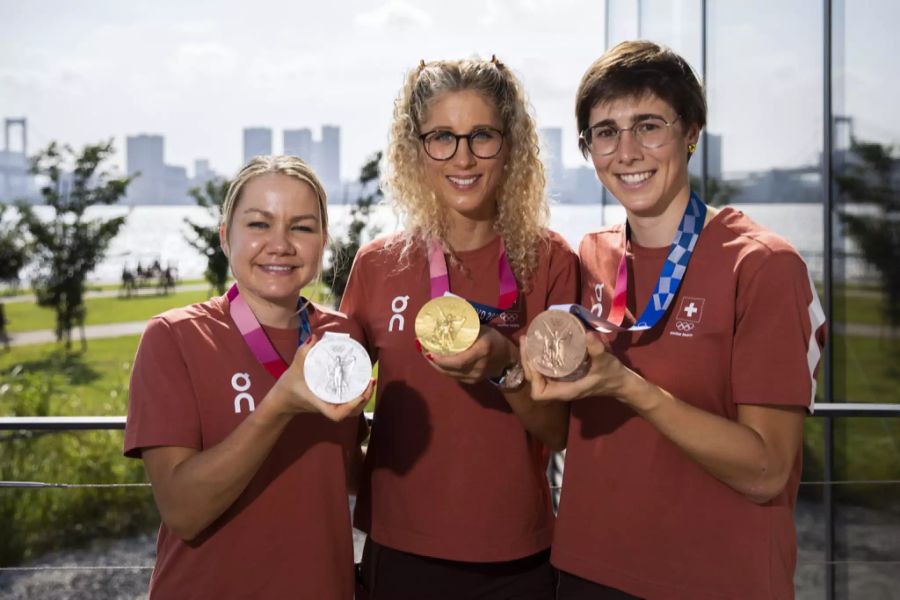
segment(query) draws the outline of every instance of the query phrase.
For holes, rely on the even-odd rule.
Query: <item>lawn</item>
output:
[[[95,325],[146,320],[169,309],[207,300],[209,296],[206,290],[173,293],[168,295],[136,296],[131,298],[111,297],[89,298],[85,299],[86,313],[85,325]],[[52,308],[43,307],[31,302],[15,302],[4,305],[8,322],[7,329],[11,334],[35,330],[55,328],[55,314]],[[327,287],[322,284],[305,287],[302,294],[318,302],[329,305],[331,299]]]

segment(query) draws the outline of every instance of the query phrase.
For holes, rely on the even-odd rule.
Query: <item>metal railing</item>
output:
[[[825,599],[831,600],[835,599],[835,566],[868,563],[900,566],[900,555],[895,560],[883,561],[835,561],[835,507],[833,486],[844,484],[899,484],[896,480],[874,481],[834,481],[834,419],[847,417],[894,418],[900,417],[900,404],[822,403],[816,405],[813,417],[823,419],[824,464],[823,481],[804,481],[801,485],[821,485],[823,489],[825,540],[825,552],[824,561],[816,561],[809,564],[822,564],[825,569]],[[124,416],[107,417],[0,417],[0,430],[29,431],[124,430],[126,421]],[[52,482],[0,481],[0,488],[12,488],[127,487],[149,487],[149,483],[76,484]],[[0,571],[27,571],[76,569],[91,570],[149,570],[153,566],[98,566],[0,567]],[[366,413],[367,420],[371,423],[372,413]]]

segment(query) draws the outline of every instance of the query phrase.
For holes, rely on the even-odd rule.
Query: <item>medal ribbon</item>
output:
[[[486,324],[514,305],[518,296],[518,290],[515,278],[511,268],[502,238],[500,243],[498,263],[499,295],[497,308],[467,300],[475,309],[481,323]],[[448,269],[442,245],[438,240],[434,239],[429,244],[429,252],[428,256],[429,264],[431,297],[435,298],[445,295],[450,292]]]
[[[229,302],[229,308],[230,316],[237,326],[245,342],[259,363],[277,380],[289,366],[278,353],[267,335],[244,298],[240,294],[236,283],[228,291],[226,295]],[[298,346],[303,344],[311,335],[311,330],[308,312],[305,306],[307,302],[304,298],[299,297],[297,306],[301,323],[298,336]]]
[[[658,323],[671,305],[678,291],[705,221],[707,207],[696,194],[692,192],[652,294],[643,311],[630,328],[621,327],[626,309],[628,280],[626,252],[627,243],[630,238],[630,229],[626,222],[623,253],[618,266],[614,293],[611,308],[607,320],[596,316],[587,309],[579,305],[554,305],[552,309],[568,311],[578,317],[590,327],[608,333],[615,331],[642,331],[650,329]]]

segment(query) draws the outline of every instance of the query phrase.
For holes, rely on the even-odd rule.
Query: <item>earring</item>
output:
[[[697,144],[691,143],[690,145],[689,143],[687,150],[688,150],[688,154],[691,155],[695,152],[697,148]]]

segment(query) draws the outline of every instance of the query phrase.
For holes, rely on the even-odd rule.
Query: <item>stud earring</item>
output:
[[[690,143],[687,149],[689,155],[691,155],[695,152],[697,148],[697,144],[692,143],[691,145]]]

